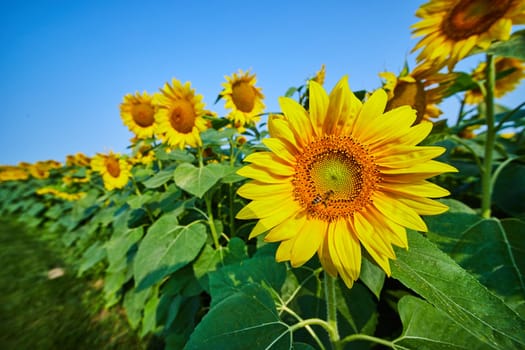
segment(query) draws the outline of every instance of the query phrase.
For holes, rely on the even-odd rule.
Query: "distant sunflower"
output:
[[[246,125],[253,125],[260,121],[260,113],[263,113],[265,106],[263,102],[264,96],[261,91],[262,89],[255,86],[256,82],[256,75],[248,72],[244,73],[240,69],[238,73],[234,73],[231,77],[227,76],[225,78],[228,82],[221,84],[224,88],[220,95],[226,100],[225,108],[232,110],[227,117],[233,121],[236,127],[242,127]]]
[[[501,74],[501,77],[495,81],[494,92],[495,97],[499,98],[503,96],[514,89],[525,76],[525,67],[522,61],[514,58],[504,57],[495,57],[495,67],[496,77]],[[479,88],[475,88],[466,92],[465,97],[465,102],[469,104],[480,104],[484,99],[483,94]],[[473,78],[482,83],[486,78],[485,74],[486,62],[481,62],[475,69],[472,74]]]
[[[407,105],[384,113],[387,102],[387,93],[379,88],[363,105],[350,90],[346,78],[342,78],[328,97],[322,86],[312,80],[309,84],[309,112],[292,99],[282,97],[279,102],[284,116],[269,117],[269,138],[262,141],[271,151],[251,153],[245,160],[251,163],[237,172],[241,175],[253,179],[238,190],[240,196],[253,200],[237,213],[238,219],[260,219],[251,232],[250,238],[266,232],[265,240],[269,242],[281,242],[276,254],[277,261],[290,261],[293,268],[304,264],[317,252],[324,269],[333,276],[340,275],[349,288],[360,275],[362,245],[381,268],[390,276],[389,259],[396,258],[392,245],[407,247],[406,228],[426,232],[427,227],[419,215],[440,214],[448,209],[445,205],[430,199],[449,195],[448,191],[428,181],[430,177],[457,169],[431,159],[445,152],[443,147],[417,146],[431,131],[432,123],[424,123],[412,126],[416,118],[415,111]]]
[[[155,116],[157,124],[157,132],[162,139],[166,141],[169,146],[183,148],[187,145],[194,147],[200,146],[202,142],[200,137],[200,133],[208,128],[208,123],[203,117],[205,114],[204,108],[205,104],[202,102],[203,96],[195,94],[195,90],[191,88],[190,82],[186,82],[183,86],[178,79],[173,79],[172,84],[166,83],[160,93],[156,93],[153,100],[157,110]]]
[[[437,106],[445,96],[448,86],[453,81],[454,73],[444,74],[422,68],[422,66],[418,66],[414,71],[397,76],[391,72],[383,72],[378,75],[385,80],[383,87],[388,95],[388,102],[386,107],[386,111],[405,105],[408,105],[415,109],[417,114],[416,124],[422,121],[431,121],[443,113]]]
[[[94,171],[99,172],[102,177],[104,183],[104,187],[109,191],[122,188],[128,183],[130,176],[131,166],[127,161],[127,160],[112,152],[108,154],[97,154],[91,161],[91,167]]]
[[[486,50],[493,41],[504,41],[510,38],[512,24],[525,24],[525,0],[432,0],[417,9],[416,15],[423,20],[411,26],[415,37],[424,36],[414,48],[413,52],[422,49],[417,57],[418,61],[427,60],[443,66],[447,62],[450,71],[457,62],[468,55],[475,46]]]
[[[120,106],[120,114],[124,124],[129,128],[129,130],[135,134],[137,138],[142,139],[150,138],[154,135],[155,125],[155,109],[152,102],[153,97],[146,92],[140,93],[136,92],[135,95],[130,94],[124,95],[124,101]]]

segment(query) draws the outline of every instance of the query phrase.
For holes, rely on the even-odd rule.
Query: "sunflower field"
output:
[[[160,349],[205,349],[525,349],[525,103],[506,107],[497,100],[519,85],[525,74],[525,31],[515,26],[525,24],[525,0],[431,0],[416,11],[420,21],[412,26],[413,35],[421,39],[413,49],[417,64],[400,72],[377,72],[384,83],[374,91],[352,90],[345,76],[334,87],[324,88],[325,66],[296,87],[283,87],[279,114],[265,111],[263,88],[257,85],[255,72],[239,70],[226,78],[216,100],[229,111],[225,116],[208,109],[192,84],[172,78],[156,92],[135,92],[122,97],[120,117],[133,136],[126,154],[110,152],[91,156],[74,152],[63,162],[51,160],[0,167],[0,213],[34,231],[44,232],[65,249],[75,277],[99,282],[105,310],[122,314],[132,332],[144,339],[155,338]],[[483,62],[471,72],[456,71],[456,63],[476,54]],[[439,105],[447,98],[459,99],[461,105],[455,116],[443,115]]]

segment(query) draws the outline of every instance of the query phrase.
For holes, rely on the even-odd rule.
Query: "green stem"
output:
[[[327,322],[333,332],[329,332],[330,337],[330,341],[334,350],[342,350],[342,343],[340,342],[340,338],[338,330],[337,317],[337,308],[335,287],[336,285],[336,278],[332,277],[332,276],[325,272],[324,277],[324,288],[326,305],[327,313]]]
[[[296,313],[285,305],[281,303],[281,307],[280,307],[282,311],[285,311],[291,315],[298,320],[301,325],[306,329],[315,341],[321,350],[325,350],[325,348],[323,344],[317,335],[309,324],[305,324],[303,319]]]
[[[482,188],[481,199],[481,215],[485,218],[490,218],[491,214],[492,181],[493,152],[495,140],[494,109],[494,96],[495,74],[495,65],[493,55],[487,54],[486,83],[485,81],[486,89],[485,99],[486,111],[486,122],[487,126],[486,137],[485,151],[483,169],[481,173],[481,184]]]
[[[390,341],[375,337],[364,334],[353,334],[344,338],[341,342],[343,344],[349,342],[360,340],[363,340],[372,342],[386,346],[392,348],[394,348],[394,343]]]
[[[212,204],[211,195],[208,193],[204,195],[207,211],[207,217],[211,232],[214,245],[216,249],[219,249],[219,243],[218,236],[214,222],[214,220],[212,208]]]

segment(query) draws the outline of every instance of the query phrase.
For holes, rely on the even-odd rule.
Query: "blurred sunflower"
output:
[[[387,103],[387,93],[379,88],[363,105],[350,90],[346,78],[342,78],[328,97],[322,86],[312,80],[309,84],[309,112],[294,100],[282,97],[279,101],[284,116],[269,117],[269,138],[262,141],[271,151],[251,153],[245,160],[251,163],[238,171],[240,175],[253,179],[238,190],[238,194],[252,201],[239,211],[237,219],[260,219],[251,232],[250,238],[269,231],[265,237],[267,242],[281,242],[276,254],[277,261],[290,261],[293,268],[304,264],[317,252],[324,269],[333,276],[340,275],[349,288],[359,276],[361,263],[361,246],[363,246],[382,269],[390,275],[389,259],[396,258],[392,245],[407,247],[406,228],[422,231],[428,230],[420,215],[440,214],[448,209],[445,205],[430,199],[449,195],[448,191],[426,180],[436,175],[457,170],[449,165],[431,160],[445,151],[443,147],[417,146],[431,131],[432,123],[413,124],[417,115],[411,107],[405,106],[383,113]]]
[[[112,152],[108,154],[97,154],[91,161],[91,167],[94,171],[99,172],[102,177],[104,183],[104,187],[108,190],[123,188],[128,182],[130,177],[131,166],[127,160]]]
[[[325,80],[326,72],[326,68],[324,64],[322,64],[321,68],[312,79],[313,80],[321,85],[323,85]]]
[[[525,0],[431,0],[416,11],[416,15],[423,20],[412,26],[414,37],[424,36],[416,45],[412,51],[421,50],[417,57],[418,61],[424,60],[433,61],[437,66],[447,64],[450,71],[457,62],[465,57],[476,47],[487,49],[492,42],[497,40],[504,41],[510,38],[512,24],[525,24]]]
[[[496,78],[494,89],[494,95],[498,98],[513,90],[525,76],[525,67],[522,61],[514,58],[504,57],[495,57],[495,66]],[[484,101],[484,97],[482,91],[477,87],[466,92],[465,97],[465,102],[469,104],[478,104]],[[486,67],[486,62],[481,62],[474,70],[472,74],[473,78],[477,81],[482,82],[486,79],[485,71]],[[499,79],[498,76],[502,76]]]
[[[157,107],[155,117],[157,124],[157,133],[169,146],[183,148],[187,145],[194,147],[200,146],[202,142],[200,137],[200,133],[208,128],[208,123],[203,117],[205,113],[204,108],[205,104],[202,102],[203,96],[195,94],[195,90],[191,88],[190,82],[186,82],[183,86],[177,79],[173,79],[172,84],[166,83],[160,93],[156,93],[153,98],[154,105]]]
[[[88,166],[90,163],[91,159],[86,155],[80,152],[79,152],[74,155],[67,155],[66,158],[66,166]]]
[[[142,139],[150,138],[154,135],[155,125],[155,109],[152,102],[153,97],[146,92],[140,93],[136,92],[135,95],[130,94],[124,95],[124,101],[120,106],[120,114],[124,124],[129,128],[129,130],[135,134],[137,138]]]
[[[420,65],[410,72],[407,69],[398,76],[391,72],[383,72],[378,75],[384,79],[383,89],[387,92],[388,96],[386,111],[405,105],[408,105],[415,109],[417,117],[415,123],[416,124],[422,121],[431,121],[443,113],[437,106],[443,99],[446,95],[448,87],[453,81],[455,74],[451,73],[447,74],[439,73],[434,70],[423,67],[428,65]]]
[[[231,109],[228,118],[234,122],[235,127],[242,128],[246,125],[255,125],[260,119],[260,114],[264,112],[265,106],[263,102],[264,96],[261,91],[261,88],[255,87],[256,81],[256,74],[250,75],[249,71],[244,73],[240,69],[238,73],[233,73],[232,77],[226,76],[227,82],[222,84],[224,88],[220,95],[225,101],[225,109]]]
[[[29,178],[29,174],[26,169],[27,168],[16,166],[0,166],[0,182],[11,181],[21,181],[26,180]]]

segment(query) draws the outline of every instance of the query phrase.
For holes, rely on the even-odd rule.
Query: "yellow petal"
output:
[[[301,266],[309,260],[313,256],[320,246],[323,239],[326,234],[328,224],[321,220],[312,219],[308,221],[307,225],[303,226],[302,231],[297,234],[291,253],[291,266],[296,267]]]
[[[428,198],[416,197],[400,197],[398,200],[408,206],[421,215],[436,215],[441,214],[445,212],[450,208],[444,204],[439,202]]]
[[[293,189],[291,181],[273,184],[269,184],[262,182],[256,181],[252,181],[244,184],[237,190],[237,194],[245,198],[254,200],[256,199],[263,200],[268,199],[268,193],[275,194],[283,194],[287,193],[291,198]]]
[[[267,242],[274,242],[286,240],[291,239],[301,231],[303,227],[307,222],[307,215],[302,211],[300,211],[300,208],[296,208],[297,210],[296,215],[284,221],[280,224],[272,229],[265,237],[264,240]]]
[[[438,198],[447,196],[451,193],[445,189],[433,183],[426,181],[419,181],[411,183],[387,183],[385,182],[379,185],[382,190],[394,193],[416,196],[435,198]]]
[[[249,239],[253,238],[273,228],[280,223],[289,221],[288,219],[295,215],[300,209],[299,205],[293,200],[291,206],[290,204],[283,206],[276,212],[272,215],[266,217],[259,220],[249,235]]]
[[[324,131],[330,134],[334,133],[338,130],[342,129],[345,125],[349,126],[353,124],[362,106],[361,102],[353,93],[350,89],[346,76],[344,76],[336,85],[331,92],[329,98],[329,102],[327,114],[324,124]]]
[[[319,132],[323,130],[322,129],[327,113],[329,101],[329,97],[324,89],[321,85],[314,81],[310,81],[309,86],[309,109],[311,118],[315,131]]]
[[[385,193],[378,192],[374,194],[373,201],[373,205],[385,216],[391,220],[405,227],[416,230],[427,232],[427,226],[416,211]]]
[[[300,104],[293,100],[289,98],[283,97],[279,97],[279,103],[282,110],[285,115],[286,119],[289,123],[293,133],[294,133],[296,144],[299,146],[304,146],[308,144],[311,140],[313,133],[312,126],[309,118],[308,113]]]
[[[392,168],[404,168],[409,167],[415,164],[427,161],[437,157],[444,153],[446,149],[443,147],[433,146],[435,147],[425,146],[427,147],[419,146],[412,146],[406,147],[400,146],[390,150],[389,154],[381,155],[377,153],[373,153],[376,157],[376,164],[383,167]]]
[[[280,175],[274,174],[267,168],[262,167],[255,165],[251,164],[246,166],[245,166],[237,171],[237,174],[245,177],[260,181],[266,183],[282,183],[287,181],[288,177]]]
[[[269,148],[276,156],[291,164],[295,164],[296,160],[294,154],[298,151],[291,144],[286,141],[281,140],[276,138],[268,138],[262,140],[263,144]]]
[[[388,257],[385,256],[383,252],[381,252],[377,251],[375,246],[371,245],[368,241],[364,241],[360,239],[360,241],[363,246],[370,255],[374,260],[385,272],[389,277],[391,274],[390,266]],[[352,229],[357,235],[357,229],[356,229],[354,224],[350,221],[349,220],[348,224],[351,230]]]
[[[335,253],[339,256],[339,260],[342,265],[342,269],[340,270],[340,274],[343,280],[348,287],[351,288],[355,280],[359,277],[361,264],[361,247],[357,238],[352,231],[348,230],[348,226],[346,220],[339,220],[331,224],[334,225],[334,244],[336,251]]]
[[[390,258],[394,258],[395,254],[388,238],[390,233],[386,232],[384,226],[379,222],[374,219],[373,215],[369,215],[367,208],[366,216],[358,212],[354,214],[353,222],[355,230],[355,234],[365,247],[366,246],[370,247],[381,254]]]
[[[295,240],[295,236],[294,238],[284,241],[281,242],[276,252],[276,261],[278,262],[289,261],[291,258],[291,251]]]
[[[330,231],[332,228],[328,227],[328,234],[326,234],[324,239],[321,244],[318,250],[318,256],[324,270],[329,274],[334,277],[338,277],[338,272],[336,267],[330,254],[329,247]]]
[[[269,169],[273,174],[285,176],[294,176],[295,172],[294,168],[287,164],[283,162],[278,158],[271,152],[254,152],[247,156],[244,160],[245,162],[249,162],[255,165]]]
[[[297,145],[295,141],[294,135],[287,120],[281,119],[285,117],[283,116],[275,117],[277,116],[273,116],[269,118],[268,126],[270,135],[272,138],[276,138],[281,140],[292,146],[290,150],[293,154],[297,149]]]
[[[236,218],[241,219],[251,219],[264,218],[275,214],[286,206],[292,206],[294,201],[290,198],[289,194],[285,193],[286,194],[277,194],[270,196],[268,200],[255,200],[251,202],[244,207],[237,213]]]

